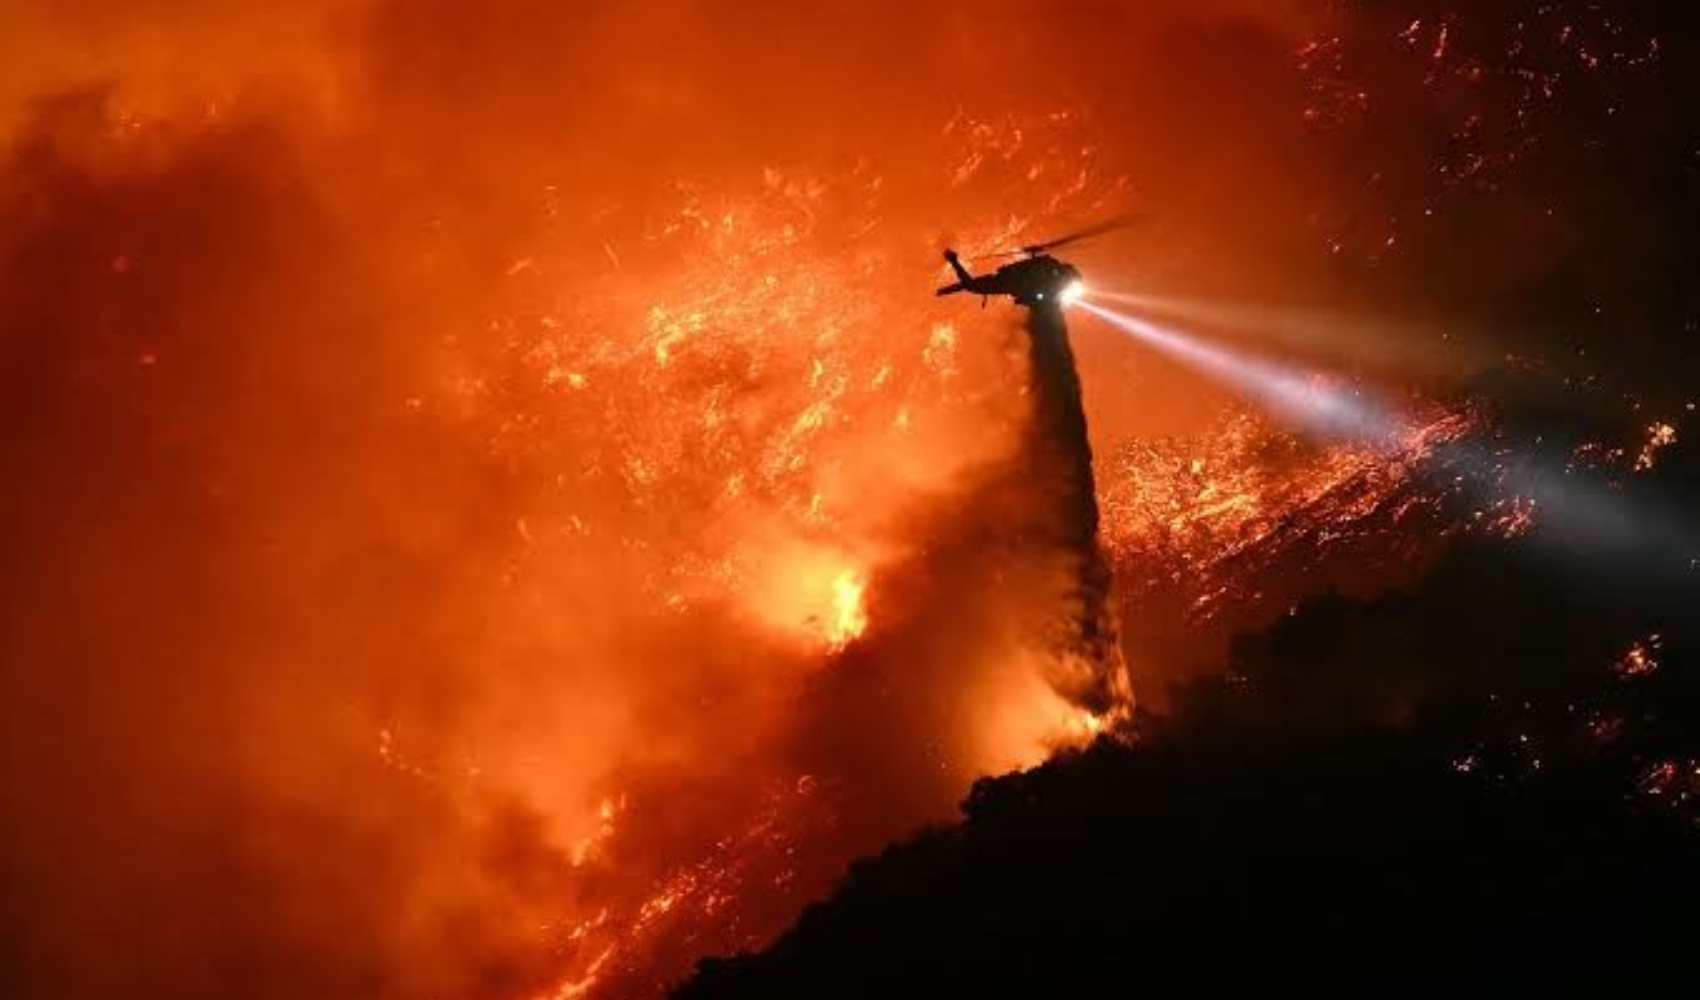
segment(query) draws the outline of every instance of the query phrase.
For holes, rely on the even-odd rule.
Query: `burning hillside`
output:
[[[1329,587],[1369,594],[1420,574],[1455,514],[1456,487],[1422,472],[1477,425],[1435,376],[1455,361],[1443,337],[1398,344],[1370,328],[1304,350],[1319,365],[1395,388],[1409,433],[1396,442],[1315,441],[1242,396],[1083,319],[1041,353],[1013,310],[932,298],[947,244],[972,261],[1125,211],[1147,221],[1077,248],[1084,272],[1182,298],[1213,287],[1328,301],[1370,288],[1389,310],[1417,302],[1390,277],[1370,222],[1435,194],[1366,185],[1348,156],[1360,38],[1346,12],[1228,1],[1095,6],[1066,23],[1022,2],[988,19],[908,6],[737,16],[699,6],[317,2],[235,12],[193,2],[11,4],[0,19],[0,523],[8,558],[0,645],[7,900],[0,907],[0,980],[17,996],[502,997],[655,996],[703,956],[769,941],[855,857],[951,812],[969,785],[1113,730],[1175,678],[1215,665],[1231,633]],[[1435,23],[1372,35],[1425,65]],[[1464,506],[1507,531],[1521,510],[1471,495]]]

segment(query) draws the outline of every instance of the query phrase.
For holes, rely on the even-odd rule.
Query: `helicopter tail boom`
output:
[[[958,277],[960,283],[965,286],[971,283],[973,276],[961,262],[958,253],[952,249],[946,249],[943,256]]]

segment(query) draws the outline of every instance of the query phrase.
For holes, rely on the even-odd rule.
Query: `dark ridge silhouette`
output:
[[[979,782],[963,805],[963,819],[852,865],[840,889],[764,953],[705,961],[677,997],[1131,996],[1182,984],[1190,990],[1308,989],[1638,987],[1686,973],[1700,871],[1700,668],[1700,578],[1673,551],[1606,592],[1552,557],[1554,527],[1517,539],[1477,538],[1454,550],[1419,588],[1363,602],[1326,595],[1234,648],[1224,673],[1187,682],[1164,717],[1143,717],[1137,744],[1101,743],[1028,772]],[[1692,510],[1700,468],[1695,448],[1676,447],[1658,468],[1617,492],[1630,505],[1656,494]]]
[[[1427,981],[1516,987],[1598,976],[1624,985],[1682,972],[1692,896],[1700,881],[1693,832],[1666,816],[1624,816],[1605,788],[1553,783],[1506,790],[1439,769],[1393,739],[1340,737],[1310,743],[1248,740],[1235,747],[1167,747],[1134,752],[1112,746],[976,789],[960,828],[932,833],[853,867],[844,889],[762,956],[704,962],[680,1000],[735,997],[1131,996],[1178,984],[1204,991],[1286,987],[1380,990]]]

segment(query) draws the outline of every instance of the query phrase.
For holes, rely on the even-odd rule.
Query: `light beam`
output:
[[[1366,396],[1360,389],[1344,385],[1320,373],[1291,367],[1269,360],[1243,355],[1151,321],[1111,310],[1082,297],[1076,304],[1119,332],[1129,335],[1202,373],[1227,384],[1284,418],[1318,435],[1333,439],[1349,439],[1381,446],[1393,446],[1403,441],[1407,427],[1389,409]]]
[[[1687,518],[1652,496],[1632,498],[1557,465],[1549,459],[1481,441],[1459,440],[1435,449],[1432,468],[1478,502],[1489,504],[1509,498],[1525,498],[1547,530],[1542,537],[1573,556],[1586,556],[1592,573],[1628,570],[1643,573],[1673,556],[1690,571],[1700,550],[1700,538]],[[1245,355],[1150,320],[1115,311],[1083,299],[1077,304],[1112,328],[1236,390],[1311,433],[1324,438],[1358,440],[1390,451],[1409,443],[1408,427],[1384,404],[1321,373]]]

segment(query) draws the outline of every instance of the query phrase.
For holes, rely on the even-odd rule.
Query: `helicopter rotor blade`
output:
[[[1119,215],[1068,234],[1041,243],[1025,246],[1015,250],[974,255],[980,259],[996,259],[1023,256],[1034,256],[1056,248],[1089,239],[1145,222],[1150,217],[1142,215]]]
[[[1130,227],[1146,220],[1145,216],[1118,215],[1069,234],[1038,244],[1022,248],[1021,252],[1040,253]]]

